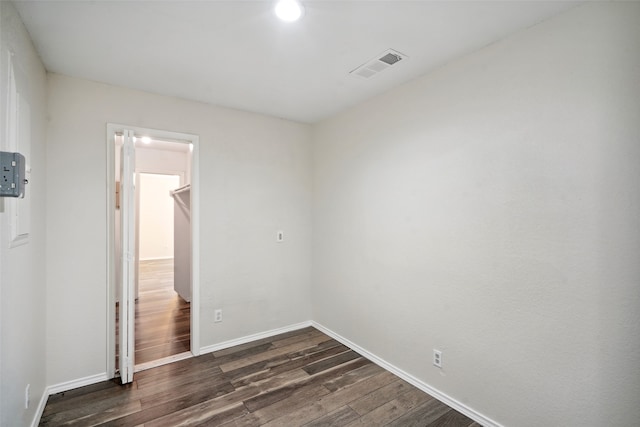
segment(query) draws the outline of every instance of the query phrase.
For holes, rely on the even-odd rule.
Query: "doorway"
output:
[[[198,136],[109,124],[107,133],[108,151],[108,219],[108,316],[107,372],[112,378],[118,370],[123,384],[132,381],[134,372],[199,354],[198,263]],[[177,219],[183,219],[187,211],[188,225],[179,224],[180,230],[174,230]],[[178,233],[181,246],[179,250],[174,249]]]
[[[157,173],[136,173],[137,227],[137,286],[135,308],[135,366],[138,367],[190,351],[190,283],[186,283],[187,293],[177,286],[183,282],[176,280],[175,269],[178,269],[178,277],[184,263],[180,258],[180,249],[176,247],[175,237],[183,238],[190,243],[190,226],[175,227],[175,222],[181,220],[173,215],[176,208],[182,209],[183,205],[177,205],[173,193],[180,188],[187,186],[183,176]],[[135,155],[139,160],[144,150],[155,150],[152,148],[140,148]],[[176,152],[173,158],[183,158],[187,153]],[[180,235],[174,236],[177,231]]]

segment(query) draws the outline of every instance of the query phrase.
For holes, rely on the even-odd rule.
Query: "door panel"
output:
[[[120,209],[121,221],[121,260],[122,270],[119,310],[119,363],[121,380],[124,385],[133,381],[135,346],[134,348],[135,339],[134,335],[135,327],[135,252],[136,245],[135,220],[135,160],[134,135],[132,131],[125,130],[123,136],[123,144],[121,152],[121,185],[120,189],[121,201]]]

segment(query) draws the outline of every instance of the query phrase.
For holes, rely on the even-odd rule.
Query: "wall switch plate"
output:
[[[438,368],[442,368],[442,352],[439,350],[434,349],[433,352],[433,365]]]
[[[278,230],[276,233],[276,242],[280,243],[284,241],[284,232],[282,230]]]
[[[215,323],[222,322],[222,309],[216,309],[214,312],[214,321]]]

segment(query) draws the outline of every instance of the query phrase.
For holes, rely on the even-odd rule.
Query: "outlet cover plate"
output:
[[[433,365],[438,368],[442,368],[442,351],[434,349],[433,352]]]

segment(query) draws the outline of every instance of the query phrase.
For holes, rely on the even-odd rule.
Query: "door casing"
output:
[[[107,245],[106,324],[107,328],[106,333],[106,372],[108,378],[114,378],[116,372],[115,367],[116,343],[115,339],[116,331],[115,305],[116,301],[116,267],[115,244],[115,217],[116,213],[115,202],[116,187],[115,180],[115,135],[126,130],[131,130],[136,135],[148,136],[153,139],[166,140],[180,143],[191,144],[191,227],[192,262],[191,266],[192,288],[190,338],[191,353],[195,356],[200,354],[200,310],[199,301],[200,291],[199,214],[200,201],[199,196],[199,135],[190,134],[125,125],[108,123],[106,139],[107,161],[106,169],[107,173],[106,200],[107,214],[106,235]]]

